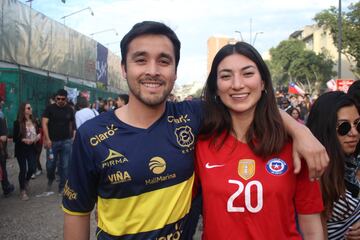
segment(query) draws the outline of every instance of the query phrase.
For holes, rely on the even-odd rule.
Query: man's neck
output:
[[[122,121],[127,124],[138,128],[142,128],[146,129],[150,127],[154,123],[163,115],[166,106],[166,102],[156,106],[151,107],[146,105],[139,101],[132,101],[130,100],[128,104],[122,107],[115,110],[115,115]]]

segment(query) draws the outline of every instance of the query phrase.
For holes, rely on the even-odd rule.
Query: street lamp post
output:
[[[94,13],[90,7],[88,7],[77,11],[64,16],[59,19],[63,19],[64,23],[65,26],[65,19],[68,17],[76,14],[86,10],[89,10],[91,15],[94,16]]]
[[[243,38],[241,31],[236,30],[235,33],[239,33],[241,40],[242,41],[244,41]]]
[[[342,72],[341,65],[341,59],[342,41],[342,15],[341,10],[342,12],[341,4],[341,0],[339,0],[338,18],[338,30],[339,28],[338,35],[339,33],[338,38],[338,79],[341,79]]]
[[[118,31],[117,33],[116,29],[112,28],[110,29],[108,29],[96,32],[89,34],[92,38],[94,35],[106,32],[111,32],[109,31],[115,32],[115,35],[118,36]]]
[[[257,35],[262,34],[264,33],[262,32],[256,32],[254,38],[252,45],[254,46],[255,44],[256,39]]]

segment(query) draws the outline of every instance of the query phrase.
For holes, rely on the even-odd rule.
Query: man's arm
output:
[[[43,117],[42,120],[42,126],[44,137],[44,144],[45,148],[50,148],[51,146],[51,141],[49,135],[48,129],[48,125],[49,119],[45,117]]]
[[[286,129],[288,133],[293,139],[293,148],[294,170],[295,173],[299,173],[301,168],[301,158],[304,158],[306,160],[309,170],[309,176],[311,180],[317,179],[321,176],[329,162],[329,158],[327,154],[326,150],[322,144],[314,137],[309,129],[304,125],[299,123],[285,112],[280,109],[280,113],[284,123]]]
[[[89,240],[90,234],[90,214],[86,215],[78,216],[71,215],[66,213],[64,213],[64,240]]]

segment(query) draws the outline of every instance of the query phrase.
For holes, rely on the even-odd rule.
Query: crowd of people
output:
[[[199,216],[204,215],[203,240],[250,239],[360,239],[360,80],[354,83],[347,94],[338,91],[326,93],[314,101],[308,96],[286,96],[274,91],[269,70],[261,56],[253,46],[244,42],[224,45],[215,56],[204,88],[202,101],[190,98],[180,102],[171,94],[177,75],[181,44],[174,31],[161,22],[146,21],[135,24],[121,41],[122,69],[129,86],[129,95],[121,95],[115,100],[105,100],[90,104],[85,97],[79,96],[75,108],[67,104],[67,92],[61,88],[56,94],[54,103],[47,106],[42,116],[41,125],[33,118],[30,103],[21,103],[14,128],[15,155],[19,163],[19,183],[22,201],[29,199],[26,190],[32,175],[36,172],[37,142],[42,141],[47,152],[46,169],[49,192],[52,188],[57,168],[60,180],[57,191],[63,195],[64,225],[64,239],[90,239],[90,215],[94,208],[97,212],[97,239],[192,239]],[[2,166],[1,172],[4,194],[14,190],[6,180],[6,171]],[[2,126],[0,133],[2,142],[7,142]],[[1,147],[3,157],[6,148]]]

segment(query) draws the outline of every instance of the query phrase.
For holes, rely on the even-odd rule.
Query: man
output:
[[[53,182],[55,178],[55,170],[57,166],[56,160],[59,160],[58,168],[60,179],[58,189],[59,193],[62,193],[65,183],[66,177],[67,179],[68,164],[70,157],[73,137],[75,128],[74,123],[74,110],[67,103],[67,91],[63,89],[59,89],[56,94],[55,103],[48,105],[45,110],[42,117],[42,125],[44,136],[44,145],[47,150],[48,148],[46,166],[47,171],[48,185],[47,191],[50,191]]]
[[[90,109],[89,107],[89,103],[86,97],[82,96],[78,96],[77,101],[77,105],[79,109],[75,114],[75,118],[76,126],[77,129],[85,122],[90,119],[98,115],[100,115],[99,114],[96,109]]]
[[[89,239],[90,214],[96,202],[98,214],[98,222],[97,239],[190,239],[190,210],[192,191],[194,180],[193,154],[196,134],[198,135],[202,114],[200,101],[188,101],[177,103],[166,101],[175,83],[180,55],[180,42],[174,32],[163,23],[147,21],[135,25],[121,40],[122,68],[129,87],[129,103],[113,112],[109,112],[87,122],[76,134],[70,166],[69,178],[64,190],[63,207],[65,212],[64,227],[64,239]],[[288,116],[287,125],[293,128],[298,127],[297,138],[306,139],[306,146],[302,145],[301,153],[310,155],[310,163],[316,163],[319,171],[326,165],[327,157],[322,146],[309,135],[309,131],[295,123]],[[316,175],[314,171],[314,166],[311,174]],[[307,140],[312,141],[309,146]],[[311,161],[316,157],[318,161]],[[295,135],[293,130],[290,135]],[[295,138],[294,142],[300,141]]]

